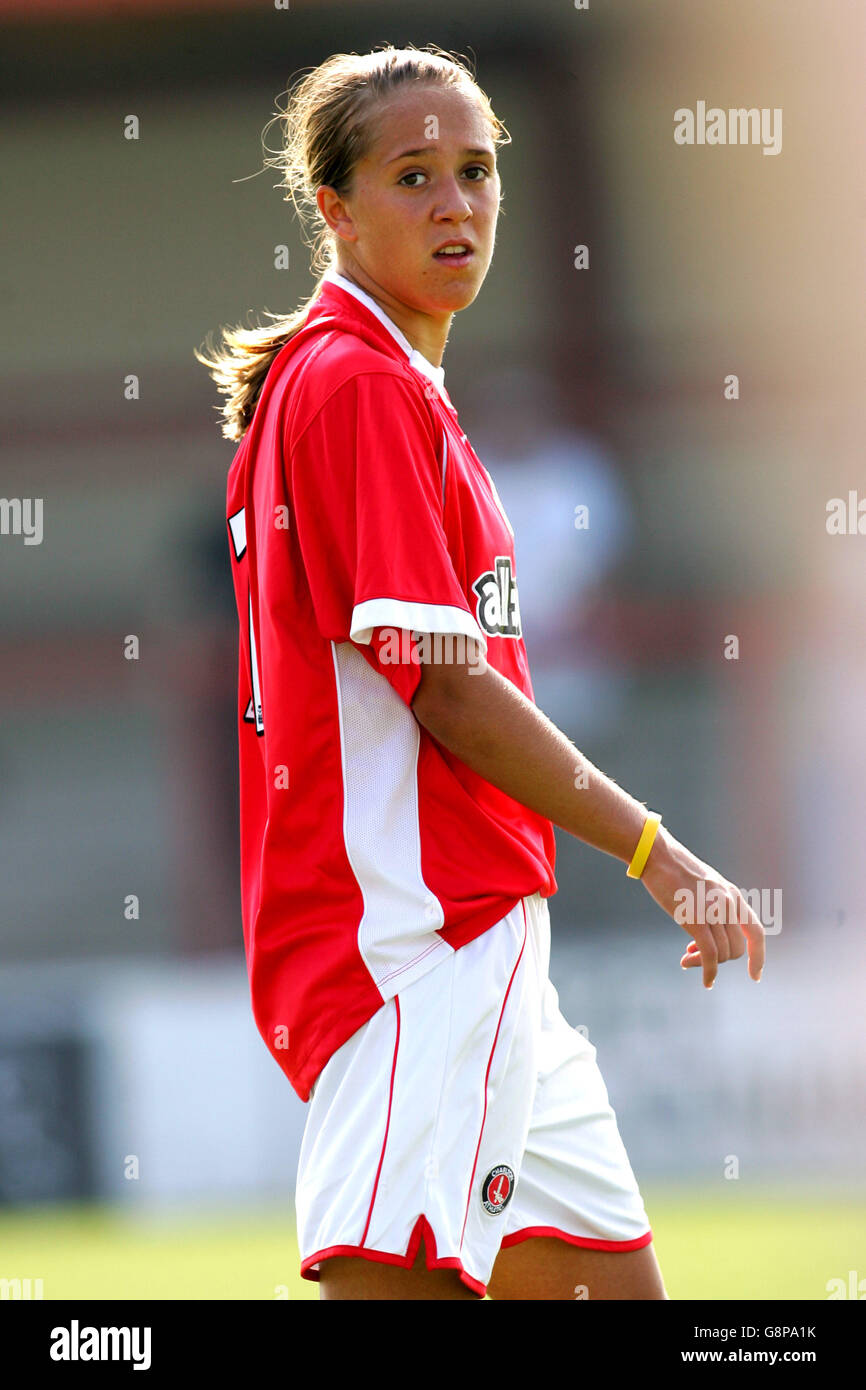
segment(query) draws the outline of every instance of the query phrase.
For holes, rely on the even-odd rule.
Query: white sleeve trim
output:
[[[421,632],[461,634],[473,638],[481,644],[482,653],[486,656],[487,648],[486,637],[469,611],[450,605],[438,605],[384,598],[366,600],[353,609],[350,626],[350,639],[361,644],[369,644],[376,627],[391,627]]]

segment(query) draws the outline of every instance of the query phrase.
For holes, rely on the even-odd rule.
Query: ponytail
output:
[[[237,442],[241,441],[252,419],[255,407],[270,366],[281,349],[304,325],[311,305],[318,295],[322,282],[321,278],[309,298],[293,313],[281,316],[266,310],[261,311],[275,322],[250,328],[239,325],[221,328],[222,341],[215,354],[211,350],[211,333],[205,340],[210,355],[203,354],[196,349],[193,356],[207,368],[220,393],[228,397],[223,405],[214,407],[222,417],[221,431],[224,438]]]

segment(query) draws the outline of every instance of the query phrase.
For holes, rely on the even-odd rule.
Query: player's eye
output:
[[[414,171],[409,171],[400,178],[398,182],[408,187],[419,187],[420,185],[416,183],[410,184],[405,184],[406,179],[427,176],[421,171],[416,170]],[[469,166],[465,172],[469,173],[474,170],[483,173],[485,177],[490,178],[491,172],[486,166],[478,164],[479,165]],[[484,181],[481,179],[473,178],[469,181],[476,182]]]

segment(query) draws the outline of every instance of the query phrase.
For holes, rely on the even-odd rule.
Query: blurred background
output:
[[[224,520],[225,477],[235,449],[218,434],[216,389],[192,352],[218,326],[295,308],[312,290],[307,251],[272,170],[262,171],[261,133],[293,74],[335,52],[430,41],[468,55],[514,142],[499,154],[505,198],[492,270],[476,302],[455,319],[444,363],[449,394],[513,521],[524,631],[538,703],[602,770],[662,815],[674,834],[763,903],[769,963],[757,988],[741,963],[724,967],[712,995],[678,965],[686,938],[614,861],[559,831],[551,974],[567,1017],[593,1040],[631,1161],[641,1183],[671,1297],[827,1298],[828,1280],[866,1281],[864,957],[866,906],[860,837],[866,784],[866,468],[864,464],[864,12],[857,0],[654,0],[429,3],[236,0],[0,0],[4,211],[0,538],[0,1280],[40,1280],[38,1297],[316,1298],[297,1273],[292,1193],[305,1109],[265,1050],[249,1010],[240,918],[236,730],[237,630]],[[698,105],[782,111],[782,147],[675,143],[674,111]],[[827,530],[831,499],[844,503],[843,534]]]

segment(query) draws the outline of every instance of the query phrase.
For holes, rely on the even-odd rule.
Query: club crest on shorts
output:
[[[481,1195],[482,1203],[486,1211],[491,1214],[497,1214],[504,1210],[511,1198],[514,1188],[515,1179],[513,1170],[508,1165],[500,1165],[493,1168],[487,1175],[483,1182]]]

